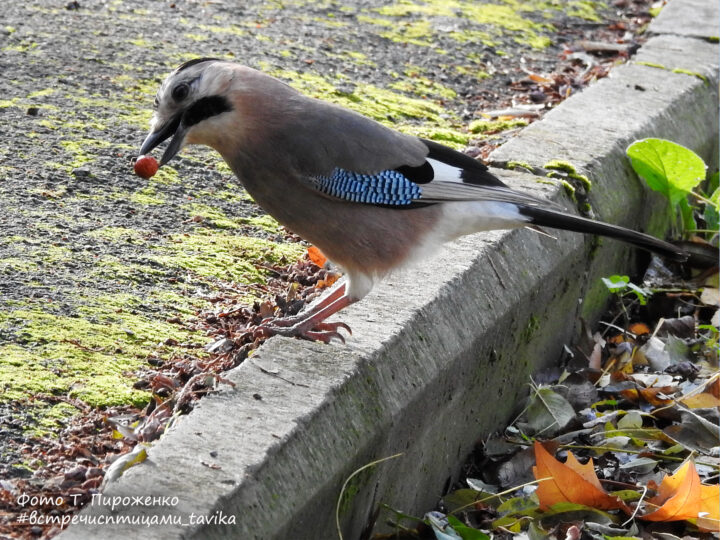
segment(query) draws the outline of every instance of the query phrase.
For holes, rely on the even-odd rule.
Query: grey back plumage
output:
[[[397,132],[359,114],[336,105],[306,96],[279,80],[252,69],[232,64],[227,64],[233,67],[238,78],[243,80],[234,84],[242,95],[241,102],[248,106],[242,113],[249,127],[246,135],[248,146],[246,151],[276,152],[275,159],[291,159],[293,168],[298,172],[309,176],[328,175],[337,167],[363,174],[372,174],[406,165],[417,166],[423,163],[428,153],[427,147],[416,137]]]

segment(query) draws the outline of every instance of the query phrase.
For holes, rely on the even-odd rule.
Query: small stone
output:
[[[38,116],[40,108],[36,106],[31,106],[26,110],[26,114],[32,116]]]
[[[74,169],[73,169],[72,173],[76,178],[81,179],[91,178],[93,176],[90,170],[86,168],[82,167]]]
[[[544,103],[547,99],[548,96],[542,91],[532,91],[529,96],[531,100],[534,103]]]
[[[103,477],[105,473],[102,468],[96,467],[91,467],[87,469],[86,478],[88,478]]]
[[[227,352],[233,348],[235,344],[231,339],[227,338],[223,338],[218,340],[206,347],[206,351],[210,353],[217,354],[221,354]]]
[[[355,91],[356,85],[350,82],[345,82],[335,86],[335,92],[341,95],[352,95]]]
[[[85,480],[87,472],[87,468],[81,465],[69,470],[64,473],[64,478],[67,480]]]

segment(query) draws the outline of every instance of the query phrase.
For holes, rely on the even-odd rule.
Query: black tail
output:
[[[519,206],[519,212],[528,217],[530,223],[537,225],[583,233],[594,234],[618,239],[678,261],[685,261],[688,257],[688,253],[672,244],[658,239],[652,236],[618,226],[605,223],[552,210],[528,206]]]

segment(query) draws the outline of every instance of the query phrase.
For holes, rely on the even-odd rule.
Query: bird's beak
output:
[[[182,114],[177,114],[169,121],[158,129],[148,134],[141,147],[140,151],[140,155],[145,155],[167,139],[172,137],[170,143],[164,152],[160,162],[160,166],[164,165],[168,162],[182,149],[187,131],[186,127],[182,125]]]

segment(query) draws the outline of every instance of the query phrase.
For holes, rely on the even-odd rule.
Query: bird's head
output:
[[[212,145],[212,133],[223,133],[223,122],[228,122],[233,106],[229,97],[229,88],[235,75],[229,64],[213,58],[200,58],[186,62],[173,71],[162,84],[155,99],[155,110],[151,122],[151,130],[141,146],[140,154],[146,154],[170,137],[170,142],[163,154],[160,163],[161,167],[169,161],[187,144],[200,143]]]

